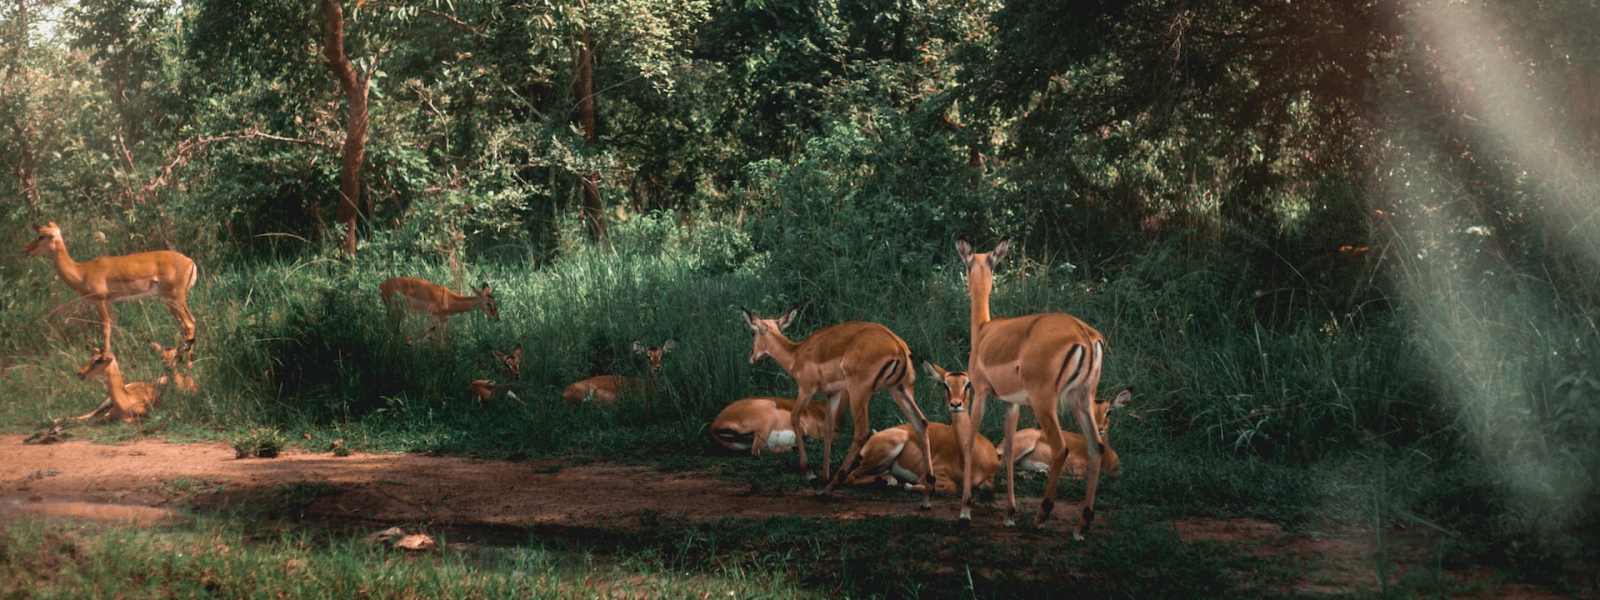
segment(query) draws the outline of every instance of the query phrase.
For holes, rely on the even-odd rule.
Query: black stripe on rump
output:
[[[884,381],[887,375],[893,370],[898,368],[899,361],[897,359],[886,362],[875,377],[873,381],[871,389],[875,391],[885,386]]]
[[[1058,394],[1072,384],[1076,383],[1083,370],[1085,347],[1081,344],[1074,344],[1068,352],[1063,363],[1061,372],[1057,376],[1054,388]],[[1066,374],[1070,366],[1071,374]],[[1065,375],[1065,381],[1062,380]]]

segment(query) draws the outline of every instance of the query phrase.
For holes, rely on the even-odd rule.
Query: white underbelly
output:
[[[124,290],[121,295],[112,298],[112,302],[133,301],[140,300],[153,297],[159,294],[159,286],[152,281],[146,288],[140,291],[136,291]]]
[[[772,430],[769,435],[767,441],[768,448],[776,450],[777,449],[790,447],[796,445],[796,438],[794,430]]]

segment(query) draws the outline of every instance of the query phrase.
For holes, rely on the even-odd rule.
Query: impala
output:
[[[189,358],[195,342],[195,320],[186,305],[186,293],[196,284],[198,271],[194,261],[175,251],[154,251],[118,256],[107,256],[80,263],[74,262],[70,256],[59,227],[53,222],[43,226],[34,225],[39,236],[22,250],[25,257],[34,257],[49,254],[58,277],[88,302],[93,304],[99,313],[105,351],[110,353],[113,322],[110,306],[111,302],[139,300],[160,295],[168,312],[178,321],[180,354]]]
[[[731,450],[758,455],[763,448],[776,452],[780,452],[799,443],[792,420],[794,399],[757,397],[738,400],[725,407],[713,421],[710,428],[712,439]],[[820,431],[827,420],[822,404],[809,405],[801,418],[803,431]]]
[[[961,441],[974,434],[967,410],[971,387],[967,374],[960,372],[948,372],[929,362],[923,361],[924,370],[945,389],[952,424],[929,423],[927,433],[932,454],[932,468],[936,478],[935,488],[942,493],[955,494],[964,481],[965,457]],[[913,428],[908,424],[874,433],[863,448],[861,465],[847,477],[846,483],[852,485],[868,484],[886,478],[891,486],[903,481],[907,490],[917,491],[922,487],[908,482],[921,480],[925,468]],[[974,461],[978,484],[992,486],[1000,462],[994,445],[980,434],[976,434]]]
[[[1048,445],[1042,443],[1042,431],[1036,428],[1018,430],[1015,434],[1015,441],[1008,445],[1015,454],[1014,462],[1018,468],[1026,472],[1048,472],[1052,459],[1052,452]],[[1065,467],[1067,474],[1082,477],[1086,471],[1087,464],[1085,439],[1082,435],[1070,432],[1063,432],[1065,444],[1068,450],[1068,458]],[[1115,450],[1107,442],[1107,421],[1103,418],[1099,419],[1101,441],[1107,445],[1101,460],[1101,469],[1116,475],[1120,472],[1120,460]],[[1125,388],[1113,400],[1107,410],[1119,408],[1127,404],[1131,396],[1131,390]],[[1006,455],[1002,455],[1000,459],[1004,460]]]
[[[754,336],[751,365],[769,356],[799,384],[794,411],[805,414],[814,394],[828,397],[828,418],[825,426],[822,477],[829,482],[819,493],[830,493],[853,466],[870,435],[868,401],[877,390],[886,388],[915,430],[924,456],[926,479],[922,509],[931,509],[931,489],[935,483],[926,433],[927,420],[914,402],[913,387],[915,376],[909,349],[903,340],[882,325],[864,322],[848,322],[826,328],[797,343],[786,338],[781,331],[792,323],[798,312],[796,307],[777,319],[763,319],[741,308]],[[831,451],[841,399],[849,404],[854,422],[854,438],[836,477],[829,478]],[[810,481],[815,481],[808,468],[804,442],[797,444],[801,473]],[[803,420],[797,432],[802,439],[806,433]]]
[[[91,362],[79,370],[78,377],[83,380],[94,379],[105,379],[109,396],[93,411],[74,419],[85,420],[101,416],[129,423],[142,420],[159,399],[161,389],[157,384],[146,382],[126,383],[115,356],[111,352],[91,347],[85,347],[92,355]]]
[[[468,394],[481,403],[486,402],[498,394],[503,394],[513,400],[521,401],[514,392],[510,390],[508,386],[489,380],[476,380],[469,383]]]
[[[181,392],[186,393],[197,393],[199,388],[193,378],[181,372],[177,363],[178,348],[164,348],[158,343],[151,341],[150,345],[157,353],[169,374],[158,379],[157,384],[165,384],[169,382]]]
[[[1042,313],[1010,318],[990,318],[989,299],[993,284],[993,270],[1009,249],[1009,242],[1003,239],[991,252],[974,254],[968,241],[960,239],[956,246],[964,263],[971,302],[970,322],[971,344],[968,366],[973,388],[973,421],[982,422],[984,402],[992,395],[1007,403],[1004,444],[1014,442],[1020,405],[1030,404],[1053,458],[1036,525],[1042,525],[1053,509],[1056,488],[1067,454],[1059,420],[1062,413],[1075,417],[1086,440],[1086,494],[1082,512],[1083,522],[1074,532],[1074,539],[1082,539],[1092,525],[1103,444],[1099,435],[1098,420],[1109,407],[1095,395],[1100,377],[1105,344],[1101,334],[1077,318],[1061,313]],[[968,456],[960,519],[962,526],[970,523],[972,451],[972,437],[965,440]],[[1015,463],[1007,461],[1007,526],[1014,526],[1016,507],[1014,483]],[[1010,448],[1003,454],[1016,456]]]
[[[448,319],[455,314],[480,309],[492,320],[499,322],[498,303],[486,282],[473,289],[474,296],[457,295],[444,287],[419,278],[409,277],[395,277],[380,283],[380,297],[390,311],[391,325],[397,328],[404,315],[396,309],[400,308],[434,317],[435,325],[417,339],[418,344],[437,331],[440,335],[441,343],[448,343]],[[397,295],[402,301],[398,306],[394,303]]]
[[[506,378],[513,379],[520,379],[520,365],[523,355],[523,350],[520,344],[515,347],[512,353],[508,354],[502,353],[497,350],[491,349],[491,352],[496,359],[507,368],[503,373]]]
[[[605,404],[613,402],[625,391],[645,393],[648,413],[650,397],[657,382],[658,374],[662,366],[662,356],[672,351],[678,342],[674,339],[669,339],[658,347],[646,347],[637,340],[632,343],[633,352],[646,356],[649,362],[649,380],[613,375],[600,375],[572,383],[563,391],[563,398],[568,402],[573,404],[589,401]]]

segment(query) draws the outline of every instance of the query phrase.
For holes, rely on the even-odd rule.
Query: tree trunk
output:
[[[575,85],[578,98],[579,119],[585,134],[585,147],[593,149],[597,142],[597,126],[595,114],[593,87],[593,47],[590,33],[586,28],[581,35],[578,57],[576,66],[577,74]],[[583,177],[582,193],[583,195],[582,214],[592,236],[598,240],[607,240],[607,231],[605,221],[605,207],[598,188],[599,175],[592,172]]]
[[[323,54],[347,101],[346,137],[341,152],[341,169],[340,194],[335,219],[346,226],[343,244],[346,255],[354,255],[356,248],[356,232],[361,170],[364,159],[364,146],[368,121],[367,82],[361,79],[345,54],[343,46],[343,21],[342,10],[337,0],[319,0],[324,23],[324,41]]]
[[[36,207],[38,200],[37,177],[37,156],[29,142],[30,131],[17,114],[13,113],[9,125],[18,144],[19,157],[15,168],[15,172],[24,197],[30,207]],[[27,31],[30,26],[26,0],[16,0],[16,18],[19,28],[19,39],[15,40],[10,63],[6,67],[6,73],[0,84],[0,104],[8,103],[16,72],[21,67],[23,49],[27,46]]]

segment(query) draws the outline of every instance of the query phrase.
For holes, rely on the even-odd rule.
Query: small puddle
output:
[[[28,502],[18,500],[0,501],[0,516],[22,514],[50,517],[61,517],[97,521],[114,521],[127,522],[137,525],[147,525],[175,520],[180,517],[180,513],[167,509],[146,506],[77,502],[56,502],[50,501]]]

